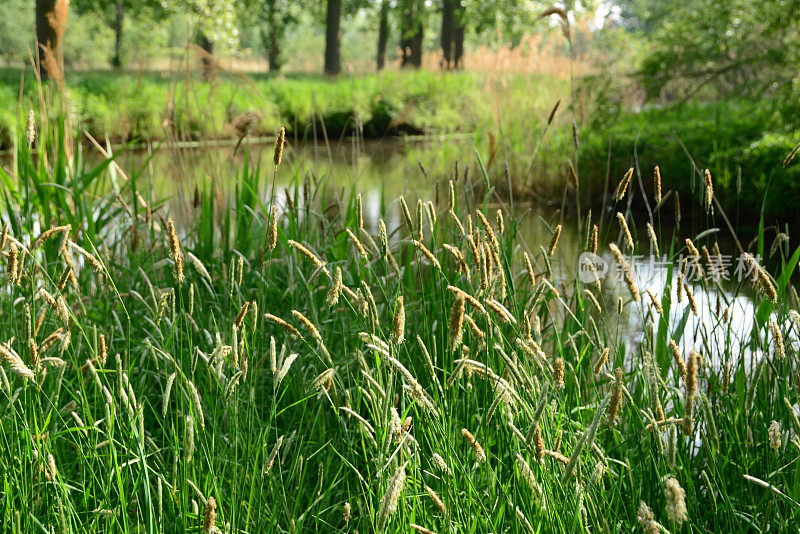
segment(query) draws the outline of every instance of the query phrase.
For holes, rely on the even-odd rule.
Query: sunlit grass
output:
[[[389,227],[365,219],[356,190],[345,193],[298,170],[285,191],[264,186],[289,168],[268,163],[240,170],[234,194],[221,202],[210,187],[191,206],[181,235],[172,236],[170,213],[151,193],[154,178],[133,170],[106,193],[107,162],[93,170],[71,159],[56,125],[32,153],[22,132],[17,138],[15,165],[1,171],[4,221],[0,337],[3,357],[0,400],[3,518],[13,531],[199,531],[209,526],[213,497],[216,527],[224,531],[407,532],[412,524],[437,532],[608,532],[666,528],[671,532],[761,530],[791,531],[800,519],[800,494],[796,298],[790,282],[800,254],[779,244],[772,257],[779,268],[756,287],[742,283],[732,294],[707,283],[691,286],[708,321],[695,321],[688,298],[675,299],[681,268],[669,269],[664,286],[650,297],[607,278],[584,284],[559,258],[565,242],[552,239],[520,250],[513,208],[488,209],[496,194],[482,175],[440,183],[438,198],[381,200],[380,215]],[[713,251],[715,232],[700,239],[676,231],[661,235],[657,212],[652,222],[661,249],[673,260],[687,253],[686,236]],[[737,295],[753,298],[752,330],[742,331],[724,310]],[[617,221],[607,216],[599,232],[601,253],[619,232]],[[669,341],[674,339],[687,368],[683,377]],[[617,206],[632,227],[635,223],[623,197]],[[762,233],[753,252],[769,255]],[[779,336],[786,355],[775,350]]]

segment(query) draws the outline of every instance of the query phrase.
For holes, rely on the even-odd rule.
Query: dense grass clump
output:
[[[650,242],[671,260],[690,259],[667,271],[660,287],[646,286],[628,270],[627,252],[646,253],[632,236],[608,245],[623,272],[623,284],[610,275],[585,281],[559,260],[561,226],[554,226],[551,242],[519,244],[517,210],[500,204],[484,176],[450,175],[438,184],[434,198],[380,201],[378,221],[365,220],[362,197],[296,176],[285,192],[262,185],[286,168],[244,168],[233,196],[225,202],[211,190],[197,192],[176,226],[177,200],[167,207],[151,195],[151,178],[113,168],[110,160],[91,170],[70,153],[62,128],[37,138],[37,154],[19,133],[12,167],[1,170],[4,228],[0,242],[4,256],[0,325],[1,511],[12,531],[395,532],[629,532],[642,526],[645,532],[790,531],[800,518],[797,331],[800,325],[791,279],[800,251],[786,252],[784,239],[773,246],[776,277],[753,263],[754,280],[725,291],[709,275],[692,285],[685,267],[689,262],[709,274],[719,256],[715,231],[696,236],[662,232],[657,218],[649,220]],[[585,218],[583,248],[601,252],[619,231],[619,222]],[[619,218],[634,228],[623,188],[619,188]],[[741,301],[750,303],[748,321],[734,314]],[[753,252],[768,255],[762,233]]]

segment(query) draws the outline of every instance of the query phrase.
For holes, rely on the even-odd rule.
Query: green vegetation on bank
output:
[[[241,168],[233,196],[223,200],[211,189],[199,192],[187,218],[176,231],[171,208],[152,196],[154,179],[131,168],[106,194],[110,161],[91,169],[80,160],[69,161],[62,129],[55,123],[38,142],[38,157],[19,128],[13,168],[1,168],[4,254],[0,292],[0,513],[14,532],[789,532],[800,520],[799,328],[794,282],[800,249],[770,248],[761,233],[750,252],[772,259],[774,276],[756,267],[759,278],[724,292],[709,274],[716,260],[715,233],[663,229],[658,214],[649,221],[659,249],[673,261],[690,252],[684,238],[715,256],[697,262],[709,276],[692,281],[685,267],[668,269],[656,287],[627,275],[627,288],[613,274],[585,282],[560,260],[559,226],[552,239],[520,249],[514,205],[498,209],[482,175],[440,182],[438,198],[380,199],[378,222],[361,219],[365,211],[356,193],[309,181],[308,175],[293,175],[293,186],[280,192],[263,188],[288,167],[272,164]],[[616,219],[588,232],[580,248],[647,253],[621,237]],[[614,206],[633,228],[637,222],[626,205],[627,196]]]
[[[519,75],[504,76],[504,86],[482,74],[426,71],[404,72],[388,71],[379,74],[344,76],[332,81],[320,76],[304,75],[289,76],[224,74],[209,82],[161,73],[118,73],[103,71],[68,74],[66,95],[74,127],[86,130],[98,139],[106,137],[119,141],[132,140],[235,138],[248,126],[251,135],[271,135],[284,123],[291,137],[302,139],[315,135],[323,137],[322,126],[332,140],[345,134],[372,137],[404,133],[442,134],[492,129],[498,100],[519,102],[524,110],[538,109],[543,114],[568,90],[568,81],[553,76]],[[13,128],[18,116],[21,72],[14,69],[0,70],[0,146],[9,147]],[[28,72],[23,94],[22,114],[39,100],[36,82]],[[531,95],[530,89],[536,89],[539,94]]]

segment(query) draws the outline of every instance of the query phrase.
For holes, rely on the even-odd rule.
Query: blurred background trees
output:
[[[800,11],[800,0],[747,1],[743,0],[687,0],[679,3],[656,0],[616,0],[612,2],[566,2],[561,5],[567,18],[540,17],[553,4],[522,0],[88,0],[6,0],[0,4],[0,62],[19,64],[38,54],[33,45],[37,26],[41,40],[50,40],[58,49],[51,59],[61,55],[68,68],[158,68],[190,43],[203,50],[203,65],[210,70],[214,57],[257,70],[315,71],[335,75],[344,70],[380,70],[393,63],[405,68],[422,68],[425,56],[434,59],[425,66],[450,70],[464,67],[465,51],[483,48],[514,51],[525,46],[577,55],[595,66],[587,81],[595,86],[581,89],[597,93],[627,82],[626,91],[645,103],[734,96],[778,98],[784,115],[798,112],[800,36],[796,14]],[[67,15],[68,31],[49,25],[45,12],[59,7]]]

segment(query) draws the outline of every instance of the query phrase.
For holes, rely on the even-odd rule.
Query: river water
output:
[[[286,207],[284,189],[300,183],[325,183],[326,200],[315,199],[317,205],[327,206],[336,197],[345,203],[354,192],[362,194],[365,224],[374,235],[382,212],[390,231],[403,224],[397,199],[402,194],[413,208],[417,199],[433,200],[438,186],[442,199],[447,197],[447,181],[458,173],[458,198],[475,203],[474,187],[483,192],[481,166],[470,139],[442,139],[365,141],[355,140],[330,143],[288,144],[282,162],[274,176],[278,209]],[[244,143],[236,149],[232,144],[222,143],[215,146],[182,148],[172,145],[123,152],[116,159],[120,171],[112,179],[123,180],[122,172],[137,175],[137,189],[150,189],[151,199],[167,199],[170,212],[179,227],[190,224],[194,191],[212,187],[219,205],[232,193],[248,157],[251,169],[260,164],[259,195],[268,203],[273,181],[273,145]],[[726,280],[707,289],[697,283],[691,286],[698,304],[699,317],[690,313],[680,341],[685,349],[709,343],[751,357],[748,339],[753,326],[754,306],[750,298],[737,291],[737,257],[731,241],[721,232],[710,234],[731,257]],[[521,249],[536,254],[551,242],[551,229],[557,224],[564,225],[553,262],[554,281],[573,287],[581,253],[585,250],[585,232],[580,230],[576,212],[569,203],[553,202],[517,193],[512,210],[498,193],[488,197],[490,209],[501,209],[518,223],[517,240]],[[602,301],[606,310],[601,320],[615,322],[620,334],[628,337],[630,351],[637,346],[651,299],[643,292],[648,289],[660,300],[666,284],[669,268],[681,252],[677,249],[671,259],[656,256],[642,224],[631,228],[637,236],[637,257],[629,258],[643,299],[620,318],[616,313],[616,301],[619,296],[627,298],[625,285],[612,268],[604,280]],[[696,238],[691,223],[678,233],[673,225],[654,222],[656,233],[669,240],[674,232],[681,244],[686,237]],[[622,243],[613,211],[607,207],[601,241]],[[676,286],[673,282],[669,325],[677,325],[686,311],[687,299],[677,302]],[[486,171],[493,176],[502,176],[502,164],[490,161]],[[716,310],[728,310],[732,319],[730,325],[722,325]],[[613,267],[615,263],[608,252],[601,254],[601,260]],[[596,206],[593,223],[598,223],[600,211]],[[635,217],[645,223],[647,214]],[[9,159],[0,160],[8,168]]]

